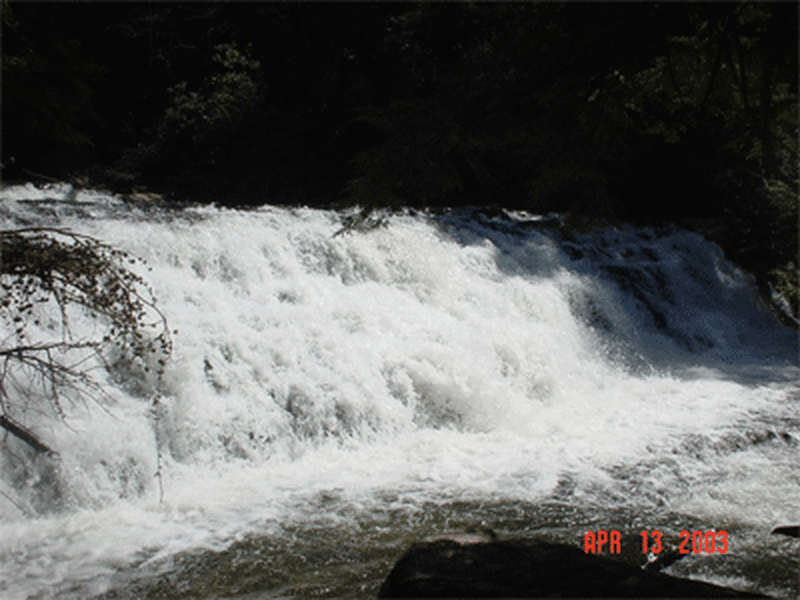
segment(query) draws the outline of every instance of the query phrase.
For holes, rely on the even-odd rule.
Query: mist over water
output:
[[[69,185],[40,189],[29,186],[2,190],[0,211],[3,227],[53,225],[94,236],[145,260],[152,271],[143,271],[175,333],[173,357],[160,384],[134,372],[98,373],[110,394],[106,406],[70,406],[65,427],[48,414],[29,412],[15,416],[61,454],[58,462],[36,454],[7,435],[0,451],[0,593],[5,597],[86,597],[129,585],[137,570],[153,578],[180,569],[181,556],[231,557],[253,540],[269,540],[269,548],[246,546],[248,552],[292,556],[294,545],[343,547],[348,534],[395,560],[418,529],[486,520],[506,534],[527,533],[548,522],[562,527],[562,536],[593,528],[652,527],[683,514],[683,527],[743,528],[738,547],[765,559],[766,545],[751,532],[800,521],[797,337],[759,297],[751,278],[726,261],[718,247],[687,231],[634,228],[592,232],[565,242],[530,216],[473,211],[397,216],[386,229],[334,236],[341,226],[337,212],[266,207],[251,212],[208,207],[169,212],[125,206],[118,198],[88,191],[70,195]],[[302,596],[300,589],[276,576],[273,593]],[[372,569],[377,580],[387,572],[351,558],[346,572]],[[735,572],[728,581],[747,589],[760,577]],[[567,517],[536,512],[535,507],[561,506]],[[306,585],[335,585],[302,573]],[[159,500],[158,457],[164,501]]]

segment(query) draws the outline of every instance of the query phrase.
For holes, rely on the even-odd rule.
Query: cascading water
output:
[[[760,299],[750,278],[726,261],[716,246],[685,230],[624,229],[589,233],[566,241],[525,214],[491,216],[487,211],[397,216],[387,228],[339,236],[337,212],[267,207],[247,212],[206,207],[163,212],[132,207],[112,196],[55,185],[41,190],[30,185],[3,189],[0,216],[3,228],[46,224],[88,234],[144,259],[152,270],[145,273],[175,334],[173,357],[157,389],[135,372],[99,373],[109,397],[104,405],[67,405],[66,424],[35,410],[16,416],[60,454],[45,458],[6,434],[0,463],[0,594],[7,598],[276,597],[374,597],[382,579],[408,544],[438,530],[486,522],[502,535],[540,534],[579,546],[587,529],[656,530],[677,542],[681,529],[727,530],[731,538],[728,555],[691,555],[670,568],[676,573],[782,596],[797,596],[797,542],[766,535],[773,525],[800,522],[797,338]]]

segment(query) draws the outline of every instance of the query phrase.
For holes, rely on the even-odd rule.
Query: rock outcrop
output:
[[[766,597],[761,595],[734,590],[702,582],[678,578],[628,565],[621,562],[586,554],[582,550],[568,545],[522,540],[490,541],[461,544],[458,540],[444,539],[415,545],[398,561],[381,588],[379,598],[429,598],[566,597],[651,597],[713,598]]]

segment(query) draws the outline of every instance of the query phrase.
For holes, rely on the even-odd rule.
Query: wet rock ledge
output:
[[[412,546],[397,563],[381,587],[379,598],[497,598],[609,597],[622,598],[642,597],[721,598],[763,598],[767,597],[650,571],[609,559],[586,554],[582,550],[568,545],[525,540],[484,541],[476,543],[465,543],[461,540],[442,539]]]

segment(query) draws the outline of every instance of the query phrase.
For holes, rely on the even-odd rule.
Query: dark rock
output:
[[[631,293],[651,315],[654,323],[658,329],[667,329],[668,321],[663,311],[656,307],[652,301],[652,296],[659,296],[664,300],[674,303],[669,293],[662,273],[654,269],[642,269],[638,266],[633,266],[614,264],[601,265],[604,272],[623,290]]]
[[[572,260],[578,260],[582,259],[585,255],[583,251],[577,245],[570,243],[564,242],[561,247],[567,253]]]
[[[379,598],[414,598],[421,597],[444,598],[551,597],[705,597],[730,598],[767,596],[738,591],[706,583],[683,579],[645,570],[616,561],[585,554],[582,550],[568,545],[521,540],[509,540],[466,544],[448,539],[434,542],[414,545],[397,563],[382,586]]]
[[[780,526],[782,527],[777,527],[772,530],[771,533],[776,534],[780,534],[796,538],[800,538],[800,526]]]

